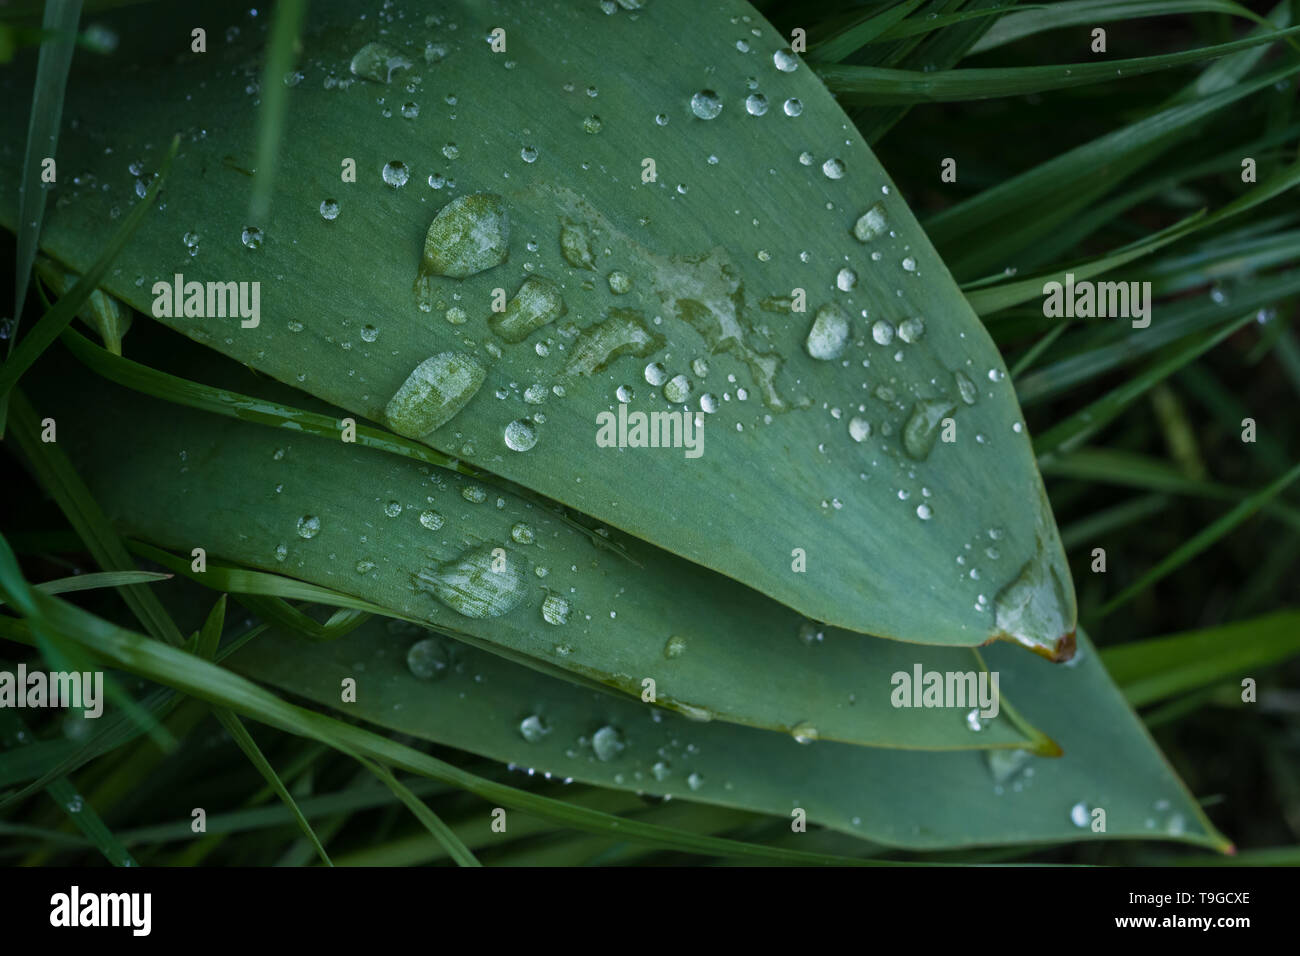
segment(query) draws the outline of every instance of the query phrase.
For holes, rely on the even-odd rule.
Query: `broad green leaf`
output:
[[[455,418],[423,438],[428,444],[755,588],[816,621],[905,641],[966,646],[1009,637],[1051,656],[1066,657],[1075,618],[1072,585],[1001,358],[885,173],[811,70],[782,54],[783,39],[765,25],[744,54],[731,41],[730,17],[753,14],[744,3],[654,2],[630,17],[560,2],[524,9],[448,3],[441,26],[410,22],[386,31],[339,0],[311,5],[280,151],[270,222],[244,222],[255,144],[246,73],[257,68],[264,36],[251,27],[222,51],[234,69],[215,73],[205,58],[182,59],[156,38],[171,13],[150,8],[151,21],[121,32],[141,68],[117,76],[111,97],[101,84],[73,83],[70,109],[102,118],[66,135],[67,161],[115,184],[122,155],[147,155],[162,130],[204,119],[204,136],[189,136],[168,186],[168,205],[123,253],[105,289],[151,314],[156,281],[260,281],[260,324],[245,329],[237,318],[161,318],[176,329],[265,373],[376,423],[417,366],[447,351],[473,356],[486,380]],[[428,272],[464,270],[421,255],[431,222],[452,201],[487,194],[446,214],[482,217],[499,207],[509,219],[506,263],[460,279]],[[105,241],[109,207],[131,205],[126,190],[70,191],[46,222],[45,250],[71,269],[83,268]],[[703,457],[686,459],[684,449],[608,448],[597,445],[598,414],[621,410],[641,412],[684,410],[705,419]],[[527,277],[554,282],[568,312],[515,343],[495,334],[494,289],[513,299]],[[707,87],[723,104],[715,119],[702,119],[690,104]],[[498,25],[507,32],[507,53],[494,53],[483,38]],[[982,558],[990,530],[1001,535],[997,562]],[[953,568],[969,544],[976,578]],[[955,420],[955,442],[933,440],[947,417]],[[356,160],[357,182],[341,182],[342,160]],[[807,294],[805,313],[788,310],[797,288]],[[101,130],[111,126],[115,152],[105,157]],[[644,63],[644,81],[631,86],[622,77]],[[643,159],[653,159],[657,178],[643,182]],[[806,341],[823,308],[812,352]],[[408,96],[419,116],[402,115]]]
[[[971,671],[971,651],[877,640],[818,625],[734,582],[631,539],[623,544],[630,559],[598,547],[548,509],[453,471],[339,441],[224,418],[153,400],[90,376],[77,379],[78,366],[69,362],[61,376],[51,362],[44,383],[60,380],[62,395],[42,394],[42,407],[61,422],[60,442],[88,478],[96,498],[125,532],[187,557],[195,546],[207,552],[209,571],[189,576],[217,588],[336,604],[421,622],[536,667],[639,697],[652,678],[656,703],[702,719],[716,719],[876,746],[942,749],[1031,747],[1049,753],[1054,746],[1030,728],[1021,730],[1007,712],[977,736],[954,714],[893,708],[886,697],[863,698],[863,687],[890,686],[891,675],[921,664],[928,670]],[[479,616],[464,594],[429,591],[439,569],[468,555],[490,566],[494,548],[503,548],[502,584],[486,569],[482,587],[500,603],[497,616]],[[178,348],[171,334],[158,347],[174,360],[198,351],[206,378],[276,397],[293,397],[290,389],[265,383],[193,346]],[[222,568],[226,561],[310,582],[273,588],[268,575]],[[188,561],[147,553],[175,571],[188,574]],[[996,555],[999,542],[986,537],[980,547]]]
[[[417,629],[371,623],[334,643],[314,646],[273,630],[230,660],[244,674],[391,729],[576,781],[758,811],[789,819],[792,807],[804,807],[811,822],[885,844],[918,849],[1109,838],[1179,839],[1223,849],[1227,842],[1213,830],[1164,760],[1100,664],[1090,643],[1081,638],[1078,666],[1058,667],[1010,648],[994,647],[984,653],[990,668],[1000,673],[1001,687],[1063,744],[1062,758],[1020,760],[1004,752],[939,754],[851,747],[819,740],[803,747],[780,735],[716,722],[702,725],[639,703],[575,688],[468,647],[455,650],[455,665],[434,682],[416,677],[406,663],[411,646],[428,637]],[[1106,834],[1072,823],[1071,810],[1079,803],[1107,810]],[[357,703],[340,706],[338,689],[345,676],[358,680]],[[521,723],[535,716],[542,730],[532,723],[526,740]],[[990,758],[1006,776],[995,780]]]

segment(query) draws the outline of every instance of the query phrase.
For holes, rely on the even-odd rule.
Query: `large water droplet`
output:
[[[691,383],[684,374],[677,374],[664,385],[663,394],[666,401],[675,404],[685,403],[688,399],[691,391]]]
[[[467,551],[457,558],[418,572],[415,577],[417,588],[430,592],[441,603],[464,616],[477,619],[501,616],[514,608],[525,597],[526,587],[521,559],[507,548],[486,544]]]
[[[625,748],[625,744],[621,732],[612,726],[606,725],[598,729],[592,737],[593,750],[598,759],[604,762],[611,761],[620,755]]]
[[[548,279],[534,275],[525,279],[503,313],[494,313],[489,319],[489,327],[505,341],[513,344],[521,341],[534,331],[548,324],[567,312],[567,308],[557,284]]]
[[[511,450],[518,452],[525,452],[530,450],[536,445],[538,438],[537,431],[532,421],[525,419],[518,419],[509,423],[504,430],[504,441]]]
[[[477,274],[501,264],[507,259],[509,246],[509,220],[502,196],[490,193],[477,193],[455,199],[439,211],[427,230],[419,274],[422,279],[432,276],[463,278]]]
[[[782,49],[775,52],[773,56],[773,61],[778,70],[785,72],[793,72],[798,68],[799,61],[791,49]]]
[[[542,739],[549,731],[539,716],[531,715],[522,720],[519,725],[520,734],[527,742],[534,743]]]
[[[850,332],[850,325],[848,315],[841,307],[833,303],[828,303],[819,309],[809,330],[805,344],[806,350],[811,357],[821,360],[831,360],[837,358],[842,352]]]
[[[695,116],[705,120],[712,120],[720,114],[723,104],[717,93],[711,90],[706,89],[698,92],[693,95],[690,102],[691,109]]]
[[[481,386],[485,377],[485,370],[473,357],[463,353],[445,352],[425,360],[416,367],[386,406],[385,414],[389,425],[399,434],[412,438],[422,438],[448,421],[467,404]]]
[[[883,202],[877,202],[857,219],[853,228],[853,234],[860,242],[867,242],[884,234],[888,228]]]
[[[547,623],[558,626],[566,624],[571,608],[571,603],[561,595],[550,593],[544,597],[541,608],[542,617]]]

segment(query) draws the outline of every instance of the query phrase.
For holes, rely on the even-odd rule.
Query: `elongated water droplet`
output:
[[[353,75],[374,81],[384,83],[390,82],[392,73],[398,69],[406,69],[411,66],[411,62],[386,45],[375,42],[364,45],[354,56],[350,63],[350,70]]]
[[[961,399],[965,405],[974,405],[977,400],[977,389],[974,383],[961,371],[957,371],[952,374]]]
[[[567,309],[558,285],[549,279],[534,275],[525,279],[503,313],[494,313],[489,319],[489,326],[499,337],[512,344],[520,342],[535,330],[548,324],[566,313]]]
[[[463,278],[477,274],[499,265],[507,260],[509,247],[509,219],[502,196],[490,193],[477,193],[455,199],[439,211],[427,230],[419,273],[422,279],[432,276]]]
[[[399,434],[412,438],[423,438],[455,416],[470,400],[482,385],[486,372],[476,359],[463,353],[445,352],[425,360],[416,367],[388,403],[385,412],[388,423]]]
[[[590,239],[586,228],[581,224],[565,219],[561,225],[561,230],[559,239],[563,258],[573,267],[595,271],[594,259],[590,248]]]
[[[924,460],[930,453],[937,439],[942,420],[955,410],[955,405],[945,399],[929,399],[917,401],[903,429],[902,438],[903,447],[908,456],[916,460]]]
[[[433,567],[423,569],[414,576],[417,589],[428,591],[442,604],[464,616],[477,619],[501,616],[515,608],[525,595],[526,589],[522,560],[507,548],[486,544],[467,551],[459,557]]]
[[[571,355],[567,368],[569,374],[588,375],[602,370],[617,358],[624,355],[645,356],[663,347],[663,337],[647,330],[640,312],[624,309],[609,309],[607,320],[584,329],[571,348]]]

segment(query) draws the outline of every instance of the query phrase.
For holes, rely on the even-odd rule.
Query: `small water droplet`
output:
[[[859,417],[853,417],[849,423],[849,429],[850,437],[856,442],[862,442],[872,434],[872,426],[865,418]]]
[[[431,637],[416,642],[409,648],[406,660],[408,668],[415,677],[424,680],[439,679],[447,674],[451,661],[446,645],[438,638]]]
[[[548,623],[557,626],[566,624],[571,608],[570,602],[563,596],[554,593],[545,595],[541,607],[542,618]]]
[[[799,61],[791,49],[782,49],[775,52],[773,56],[773,62],[777,69],[783,72],[793,72],[798,68]]]
[[[668,659],[678,658],[684,654],[687,648],[687,642],[685,638],[677,635],[674,635],[669,638],[664,647],[663,652],[664,657]]]
[[[811,723],[807,721],[801,721],[791,728],[791,734],[795,741],[802,745],[806,745],[810,744],[818,739],[819,733],[816,727]]]
[[[653,362],[646,365],[644,372],[645,381],[653,386],[661,386],[668,378],[667,372],[664,366],[657,362]]]
[[[392,188],[399,188],[405,185],[409,178],[409,170],[404,162],[397,160],[389,161],[383,168],[382,173],[383,181]]]
[[[536,445],[538,439],[537,430],[529,419],[519,419],[511,422],[506,426],[504,433],[504,439],[507,446],[512,450],[519,452],[525,452],[531,449]]]
[[[525,146],[521,149],[520,156],[523,161],[530,164],[534,163],[538,157],[538,150],[532,146]]]
[[[857,275],[852,269],[844,268],[837,273],[836,282],[837,288],[841,291],[850,291],[856,286],[857,280]]]
[[[522,720],[519,725],[519,731],[522,737],[529,743],[534,743],[538,741],[550,731],[538,715],[530,715]]]
[[[387,517],[399,517],[403,509],[401,504],[396,501],[388,501],[384,507],[384,512]]]
[[[873,339],[877,344],[884,345],[888,345],[893,341],[895,330],[892,324],[885,320],[877,320],[872,327],[872,335]]]
[[[297,524],[297,533],[301,538],[310,539],[317,535],[321,527],[321,522],[319,517],[314,515],[306,515],[298,519]]]
[[[783,109],[786,115],[792,117],[797,117],[803,112],[803,106],[800,100],[796,98],[788,98],[783,105]]]
[[[618,757],[626,747],[622,733],[612,726],[606,725],[600,728],[593,734],[592,741],[593,750],[597,758],[603,762],[608,762]]]
[[[432,531],[437,531],[443,526],[445,518],[439,513],[432,510],[426,510],[421,512],[419,519],[420,524],[425,528]]]
[[[822,169],[825,176],[833,180],[839,180],[845,175],[845,167],[843,162],[837,158],[826,159],[822,166]]]
[[[747,97],[745,103],[747,113],[753,116],[762,116],[767,112],[769,107],[768,102],[765,96],[754,92]]]
[[[1071,808],[1070,815],[1071,822],[1076,826],[1081,828],[1087,827],[1090,821],[1090,811],[1085,802],[1080,801]]]
[[[850,326],[848,314],[838,304],[828,303],[820,308],[816,314],[805,341],[805,349],[811,357],[821,360],[833,360],[841,354],[850,334]]]
[[[909,317],[900,323],[897,330],[899,338],[905,343],[912,344],[918,341],[922,336],[924,332],[924,323],[922,319],[918,317]]]
[[[631,278],[625,273],[621,271],[616,270],[610,272],[607,278],[608,284],[612,293],[616,295],[621,295],[630,292],[633,286]]]
[[[252,250],[256,250],[260,248],[263,242],[263,233],[259,228],[252,226],[245,226],[242,231],[241,236],[242,245]]]

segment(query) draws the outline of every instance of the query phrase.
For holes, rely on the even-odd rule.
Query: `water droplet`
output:
[[[630,309],[610,308],[606,320],[584,329],[572,347],[567,370],[571,375],[589,375],[602,370],[616,359],[624,355],[644,356],[663,348],[663,337],[651,332],[645,327],[640,313]]]
[[[188,252],[191,257],[197,256],[199,251],[200,237],[198,233],[190,231],[184,234],[182,238],[183,242],[186,247]]]
[[[669,777],[671,773],[671,767],[668,762],[661,760],[656,762],[651,766],[651,771],[657,781],[661,782]]]
[[[872,426],[865,418],[859,417],[853,417],[849,423],[849,429],[850,437],[856,442],[862,442],[872,434]]]
[[[503,198],[493,193],[477,193],[455,199],[441,209],[427,229],[419,273],[421,282],[434,275],[462,278],[477,274],[501,264],[507,259],[509,247],[509,221]]]
[[[974,708],[967,712],[965,716],[965,722],[969,730],[976,732],[982,732],[984,728],[983,722],[981,721],[978,708]]]
[[[275,549],[275,554],[276,560],[281,562],[285,560],[288,552],[286,544],[280,543]]]
[[[531,449],[536,445],[538,438],[536,429],[531,421],[527,419],[518,419],[509,423],[504,430],[504,439],[507,446],[512,450],[519,452],[525,452]]]
[[[600,118],[594,114],[584,118],[582,124],[584,131],[589,134],[598,134],[602,128],[602,122]]]
[[[917,264],[914,258],[909,256],[904,258],[902,261],[902,266],[905,271],[910,272],[915,272],[917,268]]]
[[[603,762],[611,761],[620,755],[625,748],[625,744],[621,733],[615,728],[609,725],[604,725],[593,734],[592,741],[593,750],[597,758]]]
[[[396,501],[388,501],[384,507],[384,511],[385,515],[391,518],[400,516],[402,512],[402,505]]]
[[[857,275],[852,269],[844,268],[837,273],[836,281],[836,285],[839,290],[847,292],[853,289],[857,282]]]
[[[679,404],[688,401],[691,389],[691,383],[684,374],[677,374],[665,384],[663,391],[664,398],[670,403]]]
[[[837,158],[826,159],[822,166],[822,169],[825,176],[833,180],[839,180],[845,175],[845,167],[843,162]]]
[[[962,371],[957,371],[952,374],[961,399],[966,405],[975,405],[977,398],[977,390],[975,385]]]
[[[410,438],[423,438],[455,416],[470,400],[482,385],[486,372],[474,357],[461,353],[445,352],[421,362],[411,373],[386,406],[385,413],[389,425],[398,433]]]
[[[905,343],[912,344],[918,341],[922,336],[924,332],[924,323],[922,319],[918,317],[910,317],[900,323],[897,330],[899,338]]]
[[[928,399],[917,401],[903,429],[902,440],[904,451],[914,460],[923,460],[928,457],[937,439],[942,420],[955,410],[955,405],[945,399]]]
[[[669,638],[664,647],[663,652],[664,657],[668,659],[678,658],[684,654],[687,648],[686,638],[676,635]]]
[[[415,576],[416,588],[429,592],[444,605],[464,616],[477,619],[500,616],[512,610],[525,596],[526,588],[521,559],[506,548],[485,544],[467,551],[459,557],[435,566],[420,570]]]
[[[368,343],[372,343],[377,340],[379,333],[377,327],[367,324],[361,328],[360,335],[362,340]]]
[[[431,680],[445,677],[452,661],[446,646],[441,639],[431,637],[416,642],[409,648],[406,660],[408,668],[415,677],[424,680]]]
[[[668,114],[660,113],[655,116],[655,123],[660,126],[667,126],[669,119]]]
[[[392,188],[399,188],[405,185],[409,178],[409,170],[404,162],[397,160],[389,161],[383,168],[382,173],[383,181]]]
[[[541,607],[542,618],[548,623],[557,626],[566,624],[571,608],[570,602],[563,596],[551,593],[544,597]]]
[[[350,70],[353,75],[378,82],[386,83],[390,82],[392,73],[398,69],[407,69],[412,65],[409,61],[384,44],[373,42],[365,45],[351,58]]]
[[[893,340],[895,332],[893,325],[885,320],[877,320],[872,327],[872,335],[873,339],[877,344],[884,345],[889,345]]]
[[[490,329],[508,343],[514,344],[522,341],[534,331],[550,323],[568,311],[557,284],[548,279],[534,275],[525,279],[503,313],[493,313],[488,322]]]
[[[788,98],[783,105],[783,109],[786,115],[792,117],[797,117],[803,112],[803,105],[799,99],[795,98]]]
[[[806,338],[805,347],[811,357],[821,360],[831,360],[837,358],[842,352],[850,333],[850,325],[847,313],[835,303],[828,303],[818,310]]]
[[[887,232],[888,226],[883,203],[877,202],[858,218],[853,227],[853,234],[860,241],[865,243],[879,237]]]
[[[692,772],[687,779],[687,784],[692,791],[696,791],[700,790],[704,783],[704,778],[697,772]]]
[[[922,503],[916,507],[916,515],[922,520],[928,520],[932,517],[933,513],[931,508],[928,504]]]
[[[707,392],[700,395],[699,404],[702,411],[712,414],[718,410],[719,404],[716,396],[711,393]]]
[[[406,102],[401,108],[401,113],[404,118],[411,119],[416,119],[419,115],[420,109],[419,105],[414,102]]]
[[[256,250],[260,248],[263,242],[263,233],[259,228],[252,226],[245,226],[242,231],[241,236],[242,245],[252,250]]]
[[[813,154],[804,150],[799,155],[798,159],[801,164],[805,166],[811,166],[815,161]]]
[[[619,402],[623,404],[628,404],[634,397],[634,391],[630,386],[624,385],[619,385],[616,390],[616,397]]]
[[[517,543],[523,545],[529,545],[534,543],[535,539],[535,534],[532,528],[524,522],[518,522],[511,528],[511,538]]]
[[[644,372],[645,381],[653,386],[661,386],[667,379],[667,372],[663,365],[657,362],[653,362],[646,365]]]
[[[1090,811],[1085,802],[1080,801],[1071,808],[1070,815],[1071,822],[1076,826],[1081,828],[1087,827],[1090,821]]]
[[[522,720],[519,725],[519,731],[522,737],[529,743],[534,743],[538,741],[550,731],[544,724],[538,715],[530,715]]]
[[[487,496],[486,492],[481,486],[475,485],[466,485],[461,490],[462,497],[467,501],[473,503],[481,503],[485,501]]]
[[[801,721],[792,728],[790,732],[796,742],[805,745],[809,744],[818,739],[819,733],[816,727],[808,721]]]
[[[428,530],[435,531],[439,530],[444,524],[444,517],[439,513],[432,510],[425,510],[420,514],[419,519],[421,525]]]
[[[308,515],[299,518],[297,522],[297,532],[300,537],[306,539],[311,539],[317,535],[321,526],[321,522],[318,516],[312,515]]]
[[[793,72],[798,68],[799,61],[791,49],[782,49],[775,52],[773,56],[773,61],[778,70],[785,72]]]
[[[608,284],[612,293],[616,295],[621,295],[630,292],[633,286],[631,278],[625,273],[621,271],[616,270],[610,272],[607,278]]]
[[[696,93],[691,97],[690,106],[695,116],[705,120],[711,120],[718,117],[724,105],[716,92],[706,89]]]
[[[441,151],[445,158],[449,160],[454,160],[458,158],[460,154],[458,146],[454,143],[449,143],[443,146]]]
[[[590,248],[590,240],[586,229],[581,224],[566,220],[561,225],[560,242],[561,252],[565,260],[573,267],[595,270],[594,260]]]
[[[753,116],[762,116],[769,110],[768,102],[765,96],[761,94],[756,93],[748,95],[745,102],[747,112]]]
[[[810,646],[820,643],[824,641],[824,633],[819,626],[811,622],[806,622],[800,626],[798,634],[799,640],[805,645]]]

